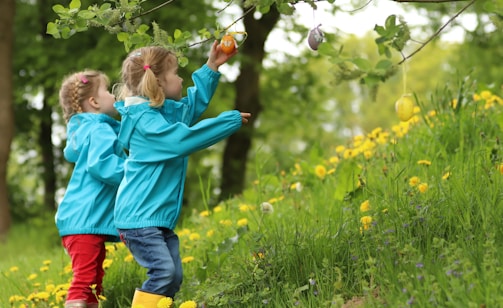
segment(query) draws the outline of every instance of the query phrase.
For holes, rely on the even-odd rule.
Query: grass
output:
[[[474,95],[463,89],[454,101],[449,94],[430,102],[431,110],[424,107],[409,121],[400,123],[388,130],[378,128],[366,135],[353,137],[346,145],[336,145],[322,154],[299,160],[291,169],[276,173],[262,172],[260,163],[256,164],[256,181],[242,195],[201,212],[191,212],[178,228],[184,265],[184,284],[174,303],[179,307],[190,307],[185,301],[196,301],[199,307],[343,307],[362,302],[365,307],[497,307],[503,300],[503,292],[499,277],[502,270],[503,164],[501,132],[503,99],[486,91]],[[12,252],[0,261],[0,285],[9,287],[0,289],[0,305],[6,306],[10,297],[17,308],[22,303],[34,303],[36,307],[62,307],[65,288],[71,277],[67,258],[60,248],[26,248],[12,243]],[[145,274],[121,244],[109,245],[104,286],[106,299],[101,301],[101,307],[129,307],[134,288],[140,286]],[[39,232],[25,238],[35,243]],[[13,237],[17,236],[28,229],[13,230]]]

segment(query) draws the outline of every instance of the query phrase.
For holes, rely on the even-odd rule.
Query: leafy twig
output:
[[[406,57],[405,57],[397,64],[399,65],[401,64],[413,56],[421,50],[430,42],[442,32],[447,25],[448,25],[477,0],[472,0],[453,16],[442,26],[418,48],[413,52]],[[400,0],[397,2],[404,2],[406,1]],[[414,1],[418,2],[417,0]],[[438,2],[440,1],[435,1]]]

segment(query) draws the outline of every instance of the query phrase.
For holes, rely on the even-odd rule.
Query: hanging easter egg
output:
[[[408,94],[404,94],[396,101],[395,105],[395,109],[398,116],[401,121],[407,121],[411,119],[414,113],[414,103],[412,97],[412,95]]]
[[[308,43],[309,47],[313,50],[317,50],[319,45],[323,42],[324,38],[324,34],[323,33],[319,28],[321,25],[321,24],[316,27],[310,30],[308,36]]]
[[[222,51],[227,54],[229,54],[233,52],[236,48],[237,43],[236,42],[234,38],[231,34],[225,34],[222,38],[220,43]]]

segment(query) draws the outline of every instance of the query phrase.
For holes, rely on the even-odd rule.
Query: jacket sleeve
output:
[[[226,111],[214,118],[209,118],[201,121],[192,126],[179,122],[169,125],[164,124],[164,127],[155,124],[160,122],[152,118],[147,122],[140,121],[137,127],[137,131],[143,140],[137,140],[134,149],[132,147],[128,157],[133,161],[151,162],[155,162],[187,156],[197,151],[211,146],[229,136],[239,129],[242,124],[242,119],[239,111]]]
[[[117,142],[117,136],[113,129],[107,124],[101,123],[95,127],[95,128],[91,134],[87,162],[88,172],[95,178],[107,184],[114,185],[120,184],[124,174],[124,158],[116,154]]]
[[[189,125],[193,125],[206,110],[216,90],[221,74],[212,70],[205,64],[199,69],[192,74],[193,86],[188,88],[186,97],[182,98],[181,102],[189,105],[190,111],[188,115],[188,118],[183,121]]]

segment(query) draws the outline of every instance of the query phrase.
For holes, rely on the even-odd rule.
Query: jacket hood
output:
[[[121,124],[120,131],[118,137],[119,142],[124,148],[129,149],[130,147],[130,140],[133,132],[138,121],[144,113],[151,109],[149,105],[149,101],[147,99],[138,97],[129,97],[124,101],[119,101],[114,104],[114,106],[121,116]],[[129,101],[130,98],[135,100],[133,102]]]
[[[64,151],[65,158],[70,162],[74,163],[78,160],[83,148],[88,144],[90,136],[99,123],[107,123],[113,128],[116,133],[118,133],[120,128],[120,122],[105,114],[91,113],[80,113],[72,116],[67,125],[67,142]]]

